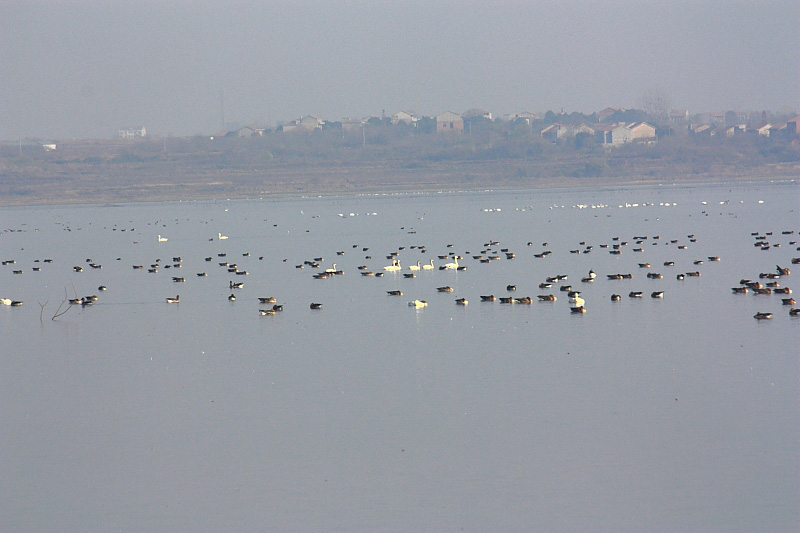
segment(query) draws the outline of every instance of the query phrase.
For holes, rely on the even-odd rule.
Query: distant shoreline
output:
[[[252,183],[237,183],[203,180],[184,181],[179,179],[174,183],[131,183],[124,180],[104,186],[66,187],[58,183],[41,183],[29,186],[23,194],[10,194],[4,189],[7,185],[0,187],[0,206],[6,207],[80,205],[90,205],[114,203],[151,203],[179,201],[247,200],[270,198],[293,198],[360,195],[418,194],[492,191],[516,191],[568,188],[631,187],[665,185],[744,184],[749,183],[792,182],[800,179],[800,173],[783,175],[771,175],[753,174],[709,176],[677,176],[673,179],[611,178],[579,178],[569,177],[520,180],[485,179],[480,181],[448,180],[441,183],[431,182],[399,183],[395,180],[387,184],[372,180],[351,180],[344,184],[335,182],[328,184],[323,180],[313,183],[301,181],[294,184],[290,181],[269,190],[261,190]]]

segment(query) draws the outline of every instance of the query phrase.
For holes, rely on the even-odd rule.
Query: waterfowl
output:
[[[748,293],[748,288],[746,287],[732,287],[732,292],[736,294],[744,294]]]
[[[233,293],[229,295],[228,298],[229,301],[235,301],[236,299],[236,297]]]
[[[208,275],[204,272],[200,272],[196,274],[198,277],[205,277]]]
[[[416,277],[414,273],[405,273],[403,274],[404,278],[414,278]]]
[[[647,278],[652,279],[662,279],[663,277],[663,275],[659,273],[655,273],[653,272],[647,274]]]
[[[0,304],[3,305],[10,306],[12,302],[12,300],[8,298],[0,298]]]
[[[713,262],[717,262],[721,261],[721,258],[718,256],[708,256],[708,260]]]
[[[644,294],[640,291],[632,291],[629,293],[629,297],[632,298],[641,298],[643,295]]]
[[[244,283],[242,282],[234,282],[230,281],[229,284],[229,288],[234,289],[239,289],[243,288]]]
[[[492,302],[496,300],[495,296],[493,295],[480,295],[481,301],[490,302]]]
[[[181,296],[177,295],[173,298],[174,297],[167,297],[166,300],[167,303],[179,303],[180,301],[180,297]]]
[[[427,302],[424,300],[415,300],[408,303],[409,307],[421,308],[427,306]]]
[[[459,257],[455,257],[454,262],[448,263],[447,263],[442,267],[445,269],[452,269],[456,270],[459,269],[458,258]],[[447,257],[446,255],[445,258]]]
[[[574,304],[577,306],[583,306],[585,302],[585,300],[579,296],[570,297],[569,302]]]
[[[702,274],[698,271],[693,271],[695,272],[687,272],[686,275],[690,277],[698,277]]]
[[[787,305],[794,306],[796,303],[794,299],[795,298],[787,298],[780,300],[782,301],[782,305]]]
[[[276,298],[274,297],[259,297],[258,299],[260,303],[274,303],[276,302]]]
[[[282,312],[284,307],[283,304],[276,304],[272,306],[272,309],[276,311],[277,312]]]
[[[98,288],[99,291],[106,291],[107,289],[108,288],[104,285],[100,285]]]
[[[437,291],[440,292],[453,292],[453,288],[449,286],[443,286],[441,287],[437,287]]]
[[[580,314],[587,312],[585,307],[581,305],[582,306],[574,307],[570,307],[571,313]]]
[[[506,290],[510,292],[515,291],[516,291],[516,285],[507,285]]]
[[[259,312],[261,316],[275,315],[278,312],[274,309],[269,308],[271,309],[259,309]]]
[[[651,294],[651,298],[663,298],[664,295],[664,291],[653,291]]]
[[[666,261],[662,264],[665,266],[673,266],[675,265],[674,261]]]
[[[167,238],[163,237],[159,234],[157,237],[157,242],[167,242],[168,240]]]
[[[336,274],[337,272],[336,267],[336,263],[333,263],[331,268],[328,268],[324,270],[325,273],[332,274]]]
[[[514,298],[512,297],[500,297],[500,303],[507,304],[513,304],[514,302]]]
[[[538,287],[541,289],[551,288],[552,287],[552,283],[545,282],[541,282]]]
[[[547,301],[552,302],[557,300],[557,297],[553,294],[547,294],[545,295],[538,295],[538,299],[541,301]]]
[[[757,312],[754,316],[754,318],[758,320],[771,319],[773,318],[773,314],[770,312]]]
[[[800,316],[800,308],[791,308],[789,311],[789,315],[793,317],[796,316]]]
[[[388,295],[395,296],[402,296],[402,291],[398,290],[389,290],[391,291],[386,291]]]
[[[175,282],[185,282],[185,278],[181,277],[172,277],[172,281]]]
[[[455,301],[457,305],[467,305],[468,303],[467,299],[465,298],[459,298],[455,300]]]
[[[375,274],[373,272],[369,271],[364,271],[360,273],[362,274],[360,275],[365,276],[374,276]]]
[[[791,294],[792,290],[787,287],[783,287],[785,288],[776,288],[774,289],[774,293],[779,294]]]
[[[790,275],[790,268],[788,267],[781,267],[778,265],[776,265],[776,269],[778,274],[787,276]]]
[[[768,287],[763,287],[765,288],[757,288],[753,289],[754,293],[758,295],[768,295],[772,294],[772,289]]]
[[[415,271],[419,271],[421,268],[419,259],[416,264],[417,265],[412,265],[408,267],[409,269],[410,270]]]
[[[220,240],[224,240],[228,239],[228,236],[222,235],[222,234],[218,232],[218,239]]]
[[[397,271],[401,270],[400,260],[393,260],[391,265],[382,267],[386,271]]]
[[[612,294],[610,298],[612,302],[613,301],[620,301],[621,299],[621,295],[617,294]]]
[[[73,271],[78,272],[82,272],[84,270],[82,266],[74,266],[73,269]]]
[[[10,306],[22,306],[24,302],[16,300],[12,300],[10,304]]]
[[[429,270],[434,269],[434,260],[432,259],[430,259],[430,263],[426,265],[422,265],[422,269]]]
[[[517,303],[524,304],[531,304],[532,302],[532,298],[528,296],[524,296],[526,297],[515,298],[515,302]]]
[[[310,305],[310,309],[314,310],[318,310],[322,308],[322,304],[320,303],[313,303],[313,301]]]

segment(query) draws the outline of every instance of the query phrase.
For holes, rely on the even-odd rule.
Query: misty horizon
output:
[[[190,135],[217,132],[224,123],[273,125],[310,114],[329,120],[391,114],[404,109],[428,116],[480,107],[498,115],[522,111],[575,111],[589,114],[609,106],[639,108],[645,95],[657,93],[675,107],[694,113],[723,110],[790,112],[800,107],[800,38],[797,31],[800,9],[794,1],[773,1],[752,5],[742,2],[673,3],[662,4],[616,0],[601,3],[532,1],[503,3],[423,2],[380,3],[307,1],[291,3],[241,1],[223,4],[191,0],[127,4],[80,0],[66,4],[12,1],[0,5],[4,50],[0,57],[0,139],[39,138],[112,138],[121,127],[143,125],[151,135]]]

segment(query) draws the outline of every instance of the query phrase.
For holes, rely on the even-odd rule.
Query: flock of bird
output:
[[[428,254],[425,245],[402,246],[384,256],[390,262],[375,271],[365,264],[356,267],[362,277],[383,277],[388,274],[394,279],[408,279],[417,277],[424,271],[446,270],[462,272],[468,269],[464,262],[469,258],[478,263],[484,264],[503,259],[512,260],[518,255],[508,248],[501,248],[500,241],[490,240],[483,243],[478,252],[474,253],[468,251],[461,254],[452,251],[436,256],[443,263],[437,267],[433,258],[427,260],[417,259],[407,267],[403,267],[401,256],[409,253]],[[480,295],[480,302],[490,303],[530,305],[534,302],[557,302],[557,293],[564,293],[571,313],[580,314],[587,312],[587,305],[579,285],[571,285],[567,274],[557,274],[543,278],[537,286],[543,293],[534,296],[512,296],[517,287],[513,284],[506,285],[506,296]],[[737,286],[732,288],[733,293],[763,295],[778,294],[784,296],[782,304],[789,307],[789,316],[800,316],[789,287],[780,287],[780,279],[790,275],[789,267],[777,265],[775,271],[759,273],[758,280],[742,278]],[[625,248],[636,252],[645,252],[644,245],[649,242],[653,245],[663,242],[682,250],[698,240],[692,235],[687,235],[687,244],[681,244],[678,239],[662,241],[660,236],[632,236],[631,242],[615,236],[606,244],[599,244],[597,248],[618,256]],[[319,271],[311,275],[315,279],[325,279],[345,274],[334,262],[330,268],[323,268],[324,257],[318,256],[296,265],[297,270],[308,267]],[[162,269],[180,269],[184,263],[182,257],[174,256],[170,262],[156,259],[150,264],[132,264],[133,269],[155,274]],[[633,273],[610,273],[600,276],[590,270],[578,279],[581,284],[589,284],[600,278],[609,281],[634,279]],[[231,276],[245,276],[249,273],[227,258],[227,252],[217,253],[217,264]],[[258,297],[259,304],[273,304],[266,307],[259,306],[258,311],[263,317],[279,314],[284,308],[274,296]],[[770,244],[771,232],[763,234],[754,231],[755,245],[765,251],[780,244]],[[89,296],[70,298],[65,302],[70,306],[91,306],[100,299],[94,294]],[[665,290],[646,291],[632,290],[627,293],[628,298],[643,298],[649,293],[649,298],[660,299],[665,297]],[[646,279],[663,279],[663,274],[653,271],[650,262],[638,263],[638,268],[647,271]],[[595,251],[595,246],[581,241],[578,248],[570,249],[570,254],[587,254]],[[244,288],[244,282],[229,280],[228,287],[231,291],[228,301],[237,300],[236,290]],[[553,253],[548,242],[543,242],[541,252],[530,254],[536,258],[544,259]],[[678,273],[675,277],[679,281],[702,275],[699,270]],[[429,301],[417,298],[408,302],[408,306],[417,309],[427,307]],[[704,259],[694,259],[691,263],[695,266],[722,260],[717,256],[709,256]],[[24,303],[20,300],[0,298],[0,304],[19,307]],[[2,261],[2,266],[12,266],[14,274],[22,274],[24,270],[14,268],[16,260],[9,259]],[[773,318],[773,312],[760,311],[754,316],[758,321]],[[385,291],[388,296],[397,297],[405,295],[402,289],[393,288]],[[351,246],[366,254],[363,259],[371,260],[370,249],[356,244]],[[436,286],[437,293],[452,293],[455,289],[449,285]],[[179,304],[182,300],[179,294],[164,298],[168,304]],[[460,296],[454,299],[456,305],[465,306],[470,302],[466,297]],[[102,265],[90,259],[85,259],[91,269],[101,269]],[[612,302],[619,302],[623,296],[616,292],[609,295]],[[171,276],[174,283],[186,283],[186,278],[181,276]],[[310,302],[309,309],[316,310],[322,309],[322,303]],[[71,268],[75,272],[84,272],[83,265],[76,265]],[[664,261],[663,267],[675,266],[675,261]],[[157,243],[167,242],[168,238],[158,235]],[[207,271],[195,273],[197,277],[208,277]],[[204,261],[211,264],[216,258],[209,255]],[[218,232],[217,239],[223,241],[229,238]],[[800,264],[800,258],[792,258],[792,264]],[[50,258],[35,263],[53,263]],[[41,266],[33,266],[33,272],[41,271]],[[101,284],[97,291],[104,291],[108,288]],[[782,235],[792,235],[794,231],[783,231]],[[344,250],[338,250],[337,256],[345,255]],[[797,245],[796,241],[790,241],[789,245]],[[528,247],[534,246],[533,242],[527,242]],[[243,257],[251,256],[248,251]]]

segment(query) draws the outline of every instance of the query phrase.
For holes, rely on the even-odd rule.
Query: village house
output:
[[[118,134],[120,139],[125,139],[142,138],[146,136],[146,129],[142,126],[137,127],[133,127],[123,128],[119,130]]]
[[[540,131],[542,138],[551,142],[555,142],[558,140],[569,137],[574,137],[580,134],[583,134],[591,136],[595,136],[595,127],[592,127],[585,124],[575,125],[568,125],[557,123],[549,125]]]
[[[312,115],[308,115],[301,118],[283,125],[281,129],[285,132],[295,131],[300,132],[310,132],[319,129],[321,129],[324,121],[317,117]]]
[[[391,123],[395,125],[402,122],[408,125],[412,125],[419,119],[411,113],[401,110],[391,116]]]
[[[616,146],[633,141],[632,133],[629,127],[623,124],[599,124],[594,128],[595,132],[595,141],[600,144]]]
[[[627,125],[627,127],[631,132],[632,141],[643,141],[641,142],[651,141],[656,139],[656,131],[655,127],[642,121],[638,123],[632,123]]]
[[[354,119],[347,117],[341,119],[342,130],[345,132],[350,132],[359,131],[363,128],[365,121],[361,119]]]
[[[464,123],[462,118],[459,114],[447,111],[436,116],[436,132],[440,134],[462,134],[464,129]]]

